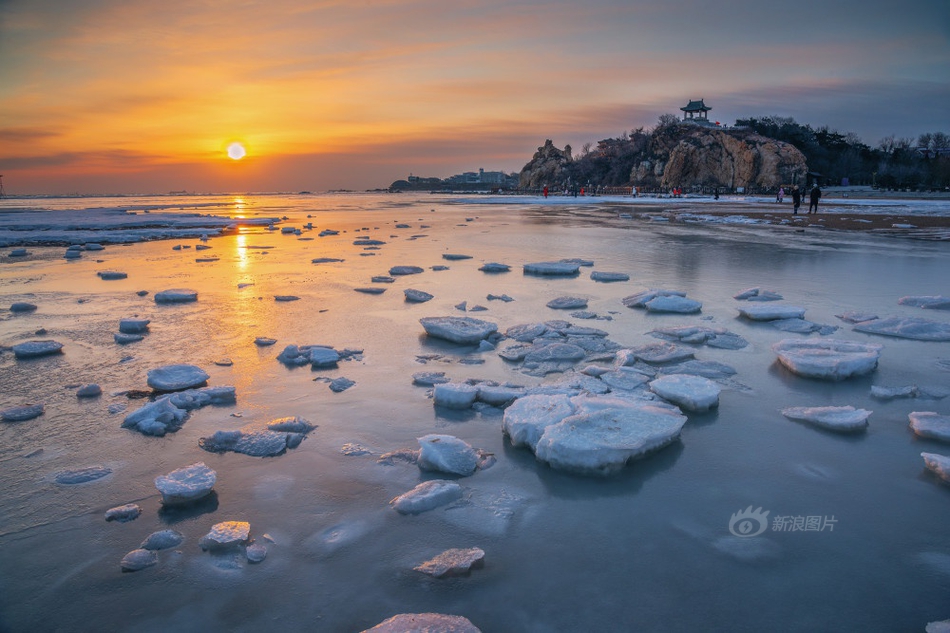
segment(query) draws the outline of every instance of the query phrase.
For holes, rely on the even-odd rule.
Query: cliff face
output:
[[[594,151],[575,160],[548,141],[538,151],[520,174],[521,187],[559,186],[568,181],[610,186],[627,185],[668,188],[673,187],[689,188],[693,186],[758,189],[773,189],[783,184],[804,180],[807,169],[804,155],[792,145],[739,129],[710,128],[691,124],[661,126],[650,135],[636,134],[628,138],[602,141]]]

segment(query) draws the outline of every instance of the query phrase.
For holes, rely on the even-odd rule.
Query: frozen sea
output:
[[[0,409],[43,402],[45,414],[23,422],[0,422],[0,631],[362,631],[398,613],[435,612],[464,615],[483,631],[923,631],[927,623],[950,618],[950,487],[925,470],[920,452],[950,455],[950,445],[918,438],[908,429],[908,413],[925,410],[949,416],[950,344],[863,334],[835,316],[853,311],[950,323],[950,312],[898,304],[901,296],[950,296],[950,244],[850,233],[739,225],[673,224],[626,217],[629,212],[663,208],[664,201],[550,199],[367,194],[347,195],[3,200],[0,208]],[[427,316],[471,316],[507,327],[556,319],[602,329],[623,348],[658,342],[650,330],[685,325],[725,328],[750,342],[740,350],[688,345],[698,358],[735,367],[711,413],[689,413],[679,441],[605,479],[555,471],[503,437],[501,411],[444,411],[411,379],[414,372],[441,371],[453,380],[491,380],[529,386],[559,381],[564,375],[529,376],[493,352],[427,338],[418,321]],[[461,479],[462,501],[414,516],[395,513],[388,502],[423,481],[443,477],[406,463],[380,464],[376,459],[432,433],[453,435],[496,456],[496,465]],[[120,427],[125,416],[143,405],[148,370],[184,362],[209,373],[208,386],[235,386],[237,403],[194,410],[180,431],[156,438]],[[795,376],[777,362],[771,346],[782,339],[810,337],[883,344],[879,366],[872,374],[835,383]],[[268,458],[203,451],[199,438],[287,416],[301,416],[317,426],[298,447]],[[828,335],[791,333],[739,317],[736,294],[753,286],[776,292],[813,322],[840,328]],[[154,478],[200,461],[218,472],[214,497],[186,510],[163,509]],[[268,548],[265,561],[251,565],[243,555],[204,553],[197,543],[218,521],[249,521],[252,539]],[[872,411],[865,433],[838,434],[783,417],[784,407],[849,406]],[[463,578],[434,579],[412,569],[446,549],[483,548],[486,565]],[[703,303],[700,314],[658,314],[625,307],[620,299],[651,288],[676,289]],[[287,368],[275,357],[289,343],[364,350],[334,369]],[[119,562],[152,532],[171,528],[186,538],[146,570],[122,574]],[[524,276],[522,264],[566,258],[593,260],[574,277]],[[735,536],[729,529],[733,516],[749,507],[770,513],[758,536]],[[37,338],[62,342],[63,354],[17,360],[8,347]],[[112,474],[77,486],[56,483],[57,473],[91,466],[107,466]],[[121,346],[113,340],[123,317],[151,320],[143,340]],[[545,304],[563,296],[582,297],[599,320],[581,320]],[[176,287],[198,291],[196,303],[157,304],[155,293]],[[141,505],[142,515],[128,523],[105,521],[105,510],[130,503]],[[950,214],[947,202],[900,202],[901,213]],[[872,398],[871,387],[918,387],[918,398]],[[419,266],[424,272],[373,284],[394,266]],[[75,259],[63,258],[70,242],[103,244]],[[627,273],[630,281],[599,283],[589,278],[592,271]],[[489,275],[477,270],[485,262],[509,263],[512,272]],[[78,399],[76,390],[89,382],[102,386],[102,396]],[[435,295],[425,304],[404,301],[407,287]],[[328,388],[327,380],[343,376],[356,384],[338,394]],[[33,312],[8,311],[18,301],[37,305]],[[720,201],[743,213],[748,200]],[[363,287],[386,288],[379,296],[353,291]],[[124,279],[103,279],[102,271],[124,271]],[[347,444],[359,444],[366,454],[344,454]],[[257,337],[277,339],[273,346],[254,345]],[[460,303],[488,310],[462,313]]]

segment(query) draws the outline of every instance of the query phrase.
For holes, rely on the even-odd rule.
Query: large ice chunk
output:
[[[634,308],[645,308],[647,303],[659,297],[667,297],[674,296],[685,297],[686,293],[678,290],[658,289],[651,289],[628,296],[622,299],[622,303],[627,307]]]
[[[429,434],[418,439],[420,446],[419,458],[417,463],[420,469],[464,476],[470,476],[476,471],[478,464],[478,454],[472,446],[460,439],[451,435]]]
[[[926,468],[935,474],[945,482],[950,483],[950,457],[933,453],[922,452],[921,456],[924,460]]]
[[[852,406],[823,406],[821,407],[789,407],[782,410],[782,414],[791,420],[807,422],[829,430],[841,432],[851,432],[865,430],[868,425],[867,419],[871,415],[872,411],[861,409],[856,409]]]
[[[13,345],[12,348],[15,358],[19,359],[30,358],[60,353],[64,345],[54,340],[35,340]]]
[[[199,546],[206,551],[217,551],[222,550],[237,549],[241,546],[247,544],[250,537],[250,523],[241,521],[226,521],[215,524],[211,529],[210,532],[199,540]]]
[[[434,405],[454,409],[468,409],[474,404],[478,391],[477,387],[464,383],[444,383],[435,385],[434,394]]]
[[[794,373],[801,376],[838,381],[854,376],[868,374],[876,369],[882,346],[834,339],[817,340],[813,339],[786,339],[774,344],[772,348],[781,364]]]
[[[170,506],[188,504],[199,500],[211,494],[216,481],[216,472],[201,462],[177,469],[165,475],[161,475],[155,479],[155,486],[162,495],[162,504]]]
[[[706,378],[694,375],[678,374],[672,374],[658,378],[650,383],[650,389],[659,396],[689,411],[704,412],[719,405],[720,385]]]
[[[197,366],[188,364],[175,364],[156,368],[148,371],[147,376],[147,385],[158,391],[177,391],[202,386],[208,381],[209,374]]]
[[[17,422],[26,421],[37,417],[41,415],[45,412],[45,405],[41,403],[36,403],[13,407],[0,411],[0,420],[7,422]]]
[[[389,502],[399,514],[418,514],[452,502],[462,498],[462,489],[460,485],[454,482],[445,480],[431,480],[419,484],[411,490],[396,497]]]
[[[853,329],[857,331],[886,336],[919,340],[936,341],[950,341],[950,324],[918,318],[889,317],[855,324]]]
[[[562,395],[531,395],[520,398],[505,410],[503,421],[503,430],[509,437],[514,446],[527,445],[533,452],[539,440],[547,427],[557,423],[575,412],[575,408],[568,396]]]
[[[428,335],[433,337],[447,340],[459,344],[476,344],[497,331],[497,324],[469,317],[424,317],[420,322]]]
[[[584,474],[606,475],[621,469],[629,460],[636,459],[665,446],[678,438],[686,417],[669,409],[646,403],[631,402],[625,406],[579,413],[569,416],[556,424],[547,427],[537,444],[536,453],[537,458],[550,464],[553,468]]]
[[[171,289],[158,292],[154,296],[155,303],[184,303],[197,301],[197,291],[186,289]]]
[[[950,442],[950,416],[938,414],[934,412],[911,412],[909,415],[910,424],[909,425],[916,435],[924,438]]]
[[[939,296],[906,296],[899,299],[898,303],[902,305],[906,305],[928,309],[950,309],[950,297],[946,297],[937,295]]]

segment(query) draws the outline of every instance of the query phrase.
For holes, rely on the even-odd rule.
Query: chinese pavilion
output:
[[[684,121],[697,119],[703,122],[708,122],[707,113],[711,108],[705,105],[703,99],[697,100],[690,100],[688,104],[684,107],[679,108],[684,112]]]

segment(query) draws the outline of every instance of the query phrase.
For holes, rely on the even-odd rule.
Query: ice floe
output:
[[[928,439],[933,439],[945,442],[950,442],[950,416],[937,414],[936,412],[911,412],[909,415],[909,426],[917,436]]]
[[[480,629],[473,625],[470,620],[462,616],[436,613],[407,613],[394,616],[361,633],[480,633]]]
[[[396,497],[389,502],[399,514],[419,514],[453,502],[461,498],[463,493],[461,486],[455,482],[444,480],[430,480],[419,484],[411,490]]]
[[[500,273],[509,272],[511,268],[509,265],[501,263],[494,262],[490,262],[482,265],[478,270],[482,272],[489,273]]]
[[[874,320],[879,318],[877,314],[868,312],[852,311],[848,311],[841,314],[835,314],[836,317],[850,324],[854,324]]]
[[[120,345],[125,345],[141,341],[145,338],[143,334],[126,334],[121,332],[113,334],[114,342]]]
[[[702,303],[684,296],[672,295],[666,296],[658,296],[643,304],[647,311],[661,313],[693,314],[701,311]]]
[[[437,578],[466,575],[473,569],[483,568],[485,553],[481,548],[472,548],[462,549],[454,548],[445,551],[433,558],[415,567],[414,570]]]
[[[434,298],[432,294],[416,289],[404,289],[405,301],[412,303],[421,303],[426,302]]]
[[[154,296],[154,301],[159,304],[176,303],[185,303],[197,301],[197,291],[186,289],[170,289],[158,292]]]
[[[137,518],[142,512],[141,507],[133,503],[120,506],[114,507],[106,511],[105,516],[105,521],[114,521],[122,523],[128,522]]]
[[[187,420],[190,411],[209,405],[220,405],[235,403],[235,388],[227,385],[222,387],[210,387],[181,391],[161,396],[125,417],[122,428],[130,428],[146,435],[161,436],[179,430]]]
[[[856,331],[893,337],[929,341],[950,341],[950,324],[920,318],[900,317],[886,317],[858,323],[852,328]]]
[[[721,389],[719,385],[711,380],[700,376],[684,374],[669,374],[661,377],[649,383],[650,389],[662,398],[688,411],[705,412],[712,408],[718,407]]]
[[[547,303],[547,307],[554,309],[579,309],[586,308],[588,304],[587,299],[578,297],[564,296],[552,300]]]
[[[861,431],[867,428],[868,424],[867,420],[873,411],[856,408],[852,406],[822,406],[818,407],[789,407],[782,409],[782,415],[791,420],[806,422],[832,431],[843,432],[850,432]]]
[[[250,538],[250,523],[242,521],[225,521],[213,525],[209,533],[199,539],[198,543],[202,550],[209,551],[221,551],[237,549],[247,544]]]
[[[605,396],[568,398],[563,395],[558,394],[548,396],[538,395],[521,398],[505,411],[503,429],[515,445],[523,443],[533,447],[536,457],[554,468],[584,474],[608,474],[619,470],[630,460],[642,457],[676,440],[687,419],[675,407],[633,399]]]
[[[783,300],[783,296],[775,292],[767,290],[763,290],[757,287],[753,287],[745,290],[733,296],[733,298],[737,300],[750,301],[772,301]]]
[[[764,305],[749,305],[738,308],[740,315],[750,320],[757,321],[770,321],[790,319],[802,319],[806,311],[803,307],[781,304],[768,304]]]
[[[202,462],[198,462],[189,466],[177,469],[165,475],[158,476],[154,481],[155,486],[162,495],[162,504],[168,506],[187,505],[203,499],[212,493],[216,480],[216,472]]]
[[[430,387],[435,385],[447,383],[452,381],[445,375],[445,372],[418,372],[413,374],[413,384],[420,386]]]
[[[315,426],[302,418],[292,416],[277,419],[263,425],[257,424],[248,425],[239,430],[221,430],[208,437],[201,437],[198,443],[201,448],[210,452],[233,452],[255,457],[269,457],[281,455],[288,449],[296,448]]]
[[[434,405],[454,409],[469,409],[475,401],[477,396],[478,390],[475,386],[464,383],[443,382],[435,385],[434,392]]]
[[[148,319],[132,318],[122,318],[119,323],[119,332],[127,334],[140,334],[148,331],[150,322],[152,322]]]
[[[632,366],[637,360],[652,364],[659,364],[682,361],[693,358],[694,352],[690,349],[678,346],[668,342],[652,343],[632,348],[618,350],[616,357],[619,366]]]
[[[837,381],[870,373],[876,369],[882,346],[834,339],[817,340],[813,339],[786,339],[772,345],[772,349],[778,356],[779,362],[793,373],[802,376]]]
[[[158,560],[158,555],[156,551],[141,549],[135,549],[126,554],[120,562],[120,567],[123,572],[135,572],[157,564]]]
[[[333,379],[329,384],[329,389],[335,393],[340,393],[356,385],[356,382],[343,376]]]
[[[469,317],[426,317],[419,320],[421,324],[429,336],[446,340],[459,344],[476,344],[494,334],[497,330],[497,324]]]
[[[950,297],[938,296],[905,296],[898,299],[898,304],[912,306],[927,309],[950,309]]]
[[[659,297],[667,297],[674,296],[685,297],[686,293],[682,291],[663,289],[650,289],[626,297],[622,299],[623,305],[630,308],[645,308],[647,303]]]
[[[178,531],[171,529],[167,529],[154,532],[147,537],[139,546],[141,549],[152,550],[162,550],[176,547],[184,541],[184,536]]]
[[[443,259],[451,261],[458,261],[463,260],[472,259],[473,257],[469,255],[461,254],[443,253],[442,256]]]
[[[210,376],[203,370],[195,365],[185,364],[175,364],[156,368],[148,371],[147,376],[147,384],[157,391],[176,391],[199,387],[205,384]]]
[[[64,485],[75,485],[97,480],[112,474],[112,469],[101,465],[97,465],[78,469],[73,469],[61,471],[57,473],[54,479],[56,483]]]
[[[920,456],[924,459],[925,467],[946,483],[950,483],[950,457],[933,453],[922,452]]]
[[[652,336],[665,340],[693,344],[704,344],[714,348],[737,350],[748,346],[748,341],[741,336],[722,328],[713,328],[702,326],[681,326],[677,327],[656,328],[647,333]]]
[[[36,310],[38,306],[34,304],[27,302],[15,302],[9,307],[10,312],[20,314],[32,312]]]
[[[127,273],[119,271],[100,271],[96,273],[98,277],[103,280],[118,280],[125,279],[129,276]]]
[[[630,277],[626,273],[609,272],[593,271],[590,276],[593,281],[602,282],[618,282],[629,281]]]
[[[523,273],[528,274],[547,276],[571,276],[579,274],[579,264],[569,262],[559,261],[557,262],[542,262],[528,263],[523,265]]]
[[[91,398],[101,395],[102,391],[101,387],[97,384],[87,384],[79,387],[76,392],[76,396],[79,398]]]
[[[0,411],[0,420],[7,422],[19,422],[31,420],[44,414],[45,410],[45,405],[41,403],[35,403],[20,406],[12,407]]]
[[[53,340],[34,340],[13,345],[12,348],[15,358],[20,359],[32,358],[54,354],[61,353],[63,344]]]
[[[439,434],[429,434],[418,438],[420,449],[417,464],[421,470],[430,471],[462,476],[469,476],[475,473],[480,463],[480,453],[466,442],[454,436]]]
[[[424,269],[417,266],[394,266],[389,269],[389,274],[395,276],[403,276],[423,273]]]

